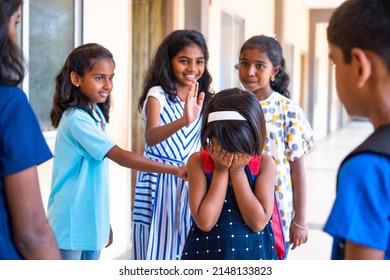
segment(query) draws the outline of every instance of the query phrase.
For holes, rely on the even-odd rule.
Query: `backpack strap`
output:
[[[369,152],[390,157],[390,124],[384,125],[378,128],[360,145],[349,154],[347,156],[342,162],[341,165],[345,163],[348,159],[358,154],[363,153]]]
[[[276,196],[276,192],[274,192],[274,207],[271,219],[272,221],[272,230],[273,230],[275,246],[276,252],[279,258],[279,260],[281,260],[285,259],[286,255],[286,244],[284,236],[282,219],[281,218],[280,214],[279,207]]]

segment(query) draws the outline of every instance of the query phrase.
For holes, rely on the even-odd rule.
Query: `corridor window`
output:
[[[220,89],[222,89],[239,86],[239,81],[238,74],[234,67],[234,65],[238,63],[239,59],[239,54],[240,48],[244,41],[244,19],[222,12],[221,19],[221,52],[220,85]]]
[[[28,71],[23,86],[24,91],[28,94],[30,103],[34,111],[37,116],[42,130],[46,132],[53,130],[49,115],[51,107],[54,90],[56,76],[63,64],[67,56],[75,46],[79,45],[81,41],[81,14],[82,0],[76,0],[72,1],[66,0],[33,0],[25,1],[23,13],[23,48],[28,66]]]

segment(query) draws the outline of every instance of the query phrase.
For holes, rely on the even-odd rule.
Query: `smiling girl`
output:
[[[168,35],[158,48],[155,56],[145,76],[144,88],[139,101],[139,109],[144,122],[145,144],[144,155],[153,160],[175,166],[184,164],[192,153],[200,150],[200,130],[202,109],[211,97],[210,87],[211,77],[206,66],[208,58],[208,49],[202,34],[194,30],[177,30]],[[133,215],[134,227],[134,259],[179,259],[191,222],[187,193],[187,182],[175,176],[168,176],[161,174],[140,172],[137,177]]]

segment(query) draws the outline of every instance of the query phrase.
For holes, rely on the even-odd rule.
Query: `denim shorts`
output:
[[[61,248],[60,252],[63,259],[64,260],[99,260],[101,250],[95,250],[97,251],[89,250],[62,250]]]

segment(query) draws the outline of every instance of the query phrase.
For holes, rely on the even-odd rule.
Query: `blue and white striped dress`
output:
[[[138,172],[135,190],[135,197],[133,213],[133,258],[140,260],[176,260],[180,259],[185,240],[192,223],[188,200],[188,187],[187,182],[175,176],[168,174],[160,174],[145,172]],[[201,149],[200,138],[201,116],[196,121],[178,131],[167,139],[152,147],[145,145],[144,155],[150,159],[172,165],[179,166],[185,164],[192,153]],[[157,98],[161,104],[160,121],[161,126],[174,121],[182,117],[184,109],[184,102],[172,102],[168,98],[161,87],[157,86],[150,89],[146,100],[151,96]],[[142,113],[145,125],[146,119],[145,108],[146,101]]]

